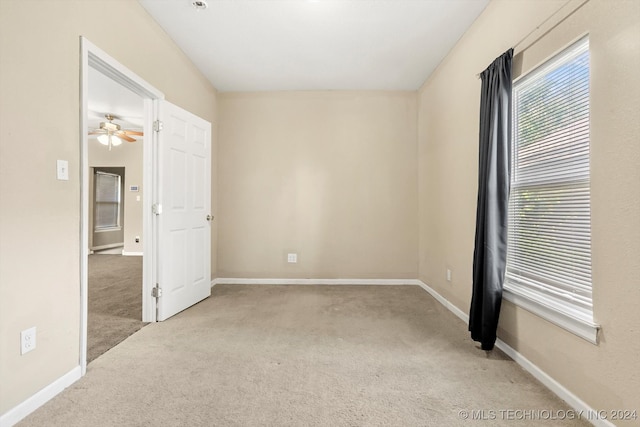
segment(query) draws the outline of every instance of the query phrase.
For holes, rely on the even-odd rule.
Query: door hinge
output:
[[[160,204],[153,204],[152,207],[152,213],[156,215],[160,215],[162,212],[162,205]]]
[[[153,288],[152,289],[152,297],[157,298],[161,297],[162,295],[162,290],[159,286],[159,284],[155,284],[157,285]]]
[[[156,132],[160,132],[163,128],[163,122],[159,120],[157,120],[153,122],[153,130]]]

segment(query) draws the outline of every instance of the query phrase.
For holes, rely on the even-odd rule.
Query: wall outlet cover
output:
[[[35,349],[36,347],[36,327],[32,327],[21,332],[21,356]]]

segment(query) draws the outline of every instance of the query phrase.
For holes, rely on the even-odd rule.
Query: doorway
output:
[[[88,137],[89,195],[88,224],[89,222],[87,333],[87,364],[92,361],[143,327],[142,312],[143,276],[142,272],[144,235],[142,227],[143,220],[142,199],[147,191],[141,184],[143,175],[144,111],[144,101],[142,97],[92,67],[88,71],[88,88],[87,121],[89,128]]]
[[[136,199],[142,206],[142,278],[142,322],[153,322],[166,319],[211,295],[210,255],[211,243],[211,222],[214,218],[211,211],[211,123],[179,107],[164,100],[164,95],[81,36],[81,115],[80,136],[81,144],[81,265],[80,362],[82,375],[86,374],[87,354],[88,288],[90,217],[89,106],[90,88],[89,72],[98,71],[98,75],[111,80],[139,97],[144,104],[143,131],[142,156],[142,187],[146,196]],[[101,124],[101,134],[109,130],[106,145],[110,149],[125,144],[111,137],[114,129],[112,124]],[[125,228],[123,252],[130,242]],[[132,193],[139,185],[126,186]],[[106,112],[105,118],[111,122],[112,113]]]
[[[81,115],[80,119],[81,151],[81,220],[81,306],[80,363],[83,376],[86,372],[89,335],[89,318],[92,312],[100,317],[95,305],[90,299],[89,279],[94,283],[96,290],[114,291],[110,299],[115,302],[127,300],[128,292],[137,297],[135,320],[138,330],[142,322],[156,321],[155,302],[150,295],[154,280],[153,255],[154,234],[151,207],[154,196],[153,177],[155,161],[152,142],[155,137],[153,130],[154,102],[164,99],[164,95],[86,39],[81,36]],[[122,246],[115,247],[116,254],[98,255],[100,246],[93,247],[94,217],[91,193],[95,168],[114,167],[125,167],[121,212]],[[123,128],[135,129],[148,137],[136,136],[133,143],[125,142],[117,146],[111,142],[103,146],[88,134],[102,123],[110,121],[107,115],[117,117],[111,120]],[[120,324],[122,319],[112,320],[120,313],[133,310],[122,305],[114,310],[116,316],[110,319],[114,330],[124,329],[125,339],[131,332]],[[121,265],[104,266],[106,258],[92,258],[90,263],[90,257],[111,257]],[[99,329],[90,333],[101,339],[111,334]],[[103,273],[111,276],[105,284],[95,279]],[[122,290],[118,288],[124,278],[133,281]],[[103,300],[96,305],[101,310],[110,305]],[[120,272],[119,278],[112,275]]]

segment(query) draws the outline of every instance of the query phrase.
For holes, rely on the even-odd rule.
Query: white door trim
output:
[[[80,40],[80,167],[80,190],[81,194],[80,215],[81,222],[80,239],[80,335],[79,339],[81,375],[86,374],[88,298],[88,247],[89,225],[88,221],[89,203],[88,121],[88,71],[90,67],[98,71],[144,98],[145,120],[144,128],[147,134],[143,141],[143,183],[147,196],[143,198],[143,253],[151,255],[143,257],[143,321],[152,322],[156,320],[155,302],[151,296],[151,291],[155,278],[155,237],[152,207],[155,191],[154,185],[155,181],[156,159],[153,148],[157,135],[152,131],[154,118],[157,114],[153,101],[165,98],[163,93],[151,85],[81,35]]]

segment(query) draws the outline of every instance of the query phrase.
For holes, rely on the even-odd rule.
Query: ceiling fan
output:
[[[99,128],[89,132],[89,135],[98,135],[97,139],[102,144],[108,146],[110,151],[113,146],[117,146],[121,144],[123,140],[130,142],[135,142],[136,140],[131,136],[143,136],[143,132],[131,130],[123,130],[119,124],[113,123],[113,120],[120,119],[119,117],[111,114],[105,114],[106,122],[101,122]]]

